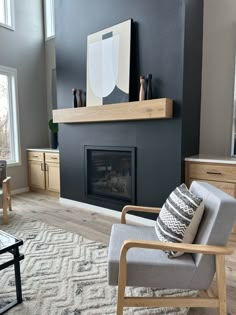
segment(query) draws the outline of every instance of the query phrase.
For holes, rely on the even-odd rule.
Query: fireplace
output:
[[[114,201],[126,202],[134,204],[135,202],[135,147],[111,147],[89,146],[85,146],[85,161],[86,163],[85,168],[86,190],[87,195],[93,197],[111,199]]]

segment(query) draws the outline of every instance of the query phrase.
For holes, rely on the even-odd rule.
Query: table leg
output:
[[[19,253],[19,249],[18,247],[14,249],[14,257],[15,261],[14,264],[15,274],[15,278],[16,292],[17,302],[20,303],[22,302],[22,297],[21,280],[20,267],[20,263],[18,259],[20,255]]]

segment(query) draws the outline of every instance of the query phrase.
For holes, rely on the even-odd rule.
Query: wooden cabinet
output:
[[[60,194],[60,175],[59,156],[59,152],[29,151],[28,152],[28,166],[29,182],[29,186],[31,191],[36,191],[49,194],[56,195],[56,196]]]
[[[41,189],[45,189],[45,183],[44,164],[44,154],[41,152],[28,152],[28,166],[29,180],[29,184],[30,188]]]
[[[215,186],[224,191],[235,198],[236,198],[236,160],[229,158],[228,160],[219,158],[215,159],[211,158],[207,159],[202,159],[198,157],[194,158],[185,158],[185,181],[188,186],[190,186],[192,181],[197,180],[207,181],[209,183]],[[233,230],[233,233],[236,233],[236,224]]]
[[[59,154],[53,153],[45,153],[45,161],[46,189],[48,191],[60,193],[60,178],[59,159]]]

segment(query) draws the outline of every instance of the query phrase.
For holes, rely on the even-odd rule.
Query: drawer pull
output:
[[[34,155],[31,157],[38,158],[38,156],[36,155]]]
[[[220,172],[211,172],[210,171],[206,172],[207,174],[214,175],[222,175],[222,173]]]
[[[51,157],[51,159],[55,160],[59,159],[56,157]]]

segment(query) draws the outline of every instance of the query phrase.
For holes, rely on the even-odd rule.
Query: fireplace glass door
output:
[[[134,175],[135,170],[134,163],[134,148],[110,148],[102,149],[86,147],[86,169],[87,191],[88,195],[99,196],[105,198],[110,198],[122,201],[130,202],[134,202],[134,186],[135,182]]]

